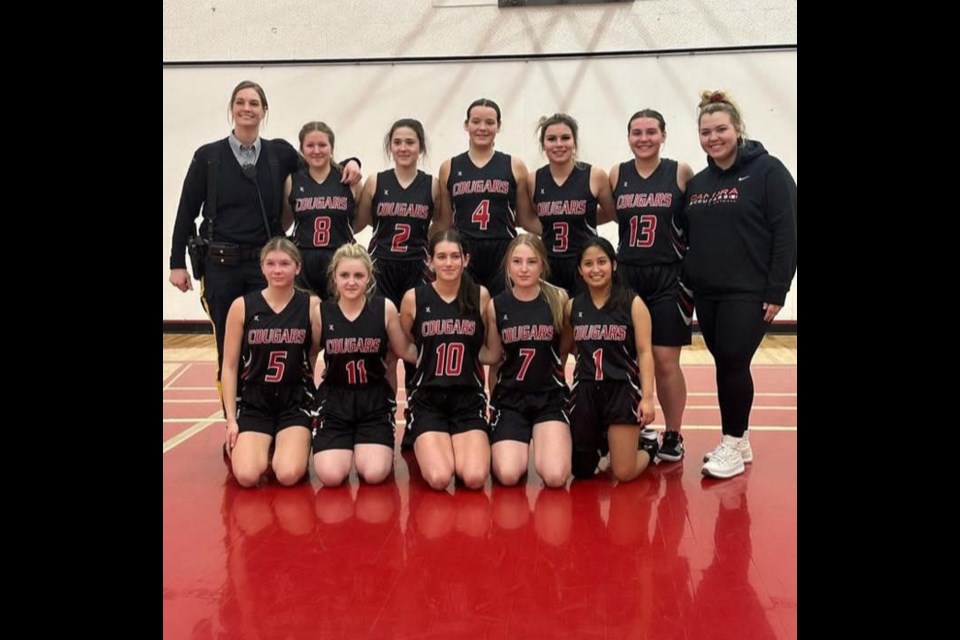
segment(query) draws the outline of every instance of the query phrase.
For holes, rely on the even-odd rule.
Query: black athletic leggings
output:
[[[754,393],[753,379],[750,370],[750,363],[763,337],[766,328],[762,303],[725,299],[702,300],[696,298],[695,303],[697,317],[704,340],[716,363],[716,377],[723,434],[741,437],[748,428]]]

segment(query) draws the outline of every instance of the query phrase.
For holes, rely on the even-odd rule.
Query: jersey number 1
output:
[[[592,354],[595,370],[595,381],[601,381],[604,379],[603,374],[603,368],[602,364],[603,354],[603,349],[602,348],[595,350]]]

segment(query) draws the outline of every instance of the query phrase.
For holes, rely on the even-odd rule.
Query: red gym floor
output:
[[[425,485],[410,454],[397,455],[395,477],[380,486],[357,485],[336,489],[320,488],[317,479],[290,489],[273,484],[245,491],[230,479],[219,454],[223,434],[209,350],[165,349],[163,400],[163,636],[168,640],[291,639],[522,639],[535,638],[740,640],[797,638],[797,372],[795,364],[754,364],[756,398],[750,434],[756,460],[743,475],[727,481],[701,480],[700,459],[720,438],[712,365],[684,363],[689,390],[684,433],[688,455],[682,462],[661,464],[631,483],[617,484],[606,474],[573,483],[565,490],[544,490],[532,470],[524,487],[507,488],[494,484],[480,493],[459,488],[437,493]]]

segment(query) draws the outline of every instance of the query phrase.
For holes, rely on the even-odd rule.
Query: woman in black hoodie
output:
[[[698,120],[701,146],[707,154],[708,165],[687,184],[685,217],[690,249],[684,261],[684,279],[694,292],[697,316],[705,342],[716,362],[716,374],[723,435],[719,446],[705,456],[702,474],[725,479],[743,473],[745,464],[754,459],[747,432],[754,391],[750,363],[767,326],[782,308],[797,267],[797,185],[790,172],[759,143],[748,139],[739,109],[723,91],[703,91],[701,97]]]

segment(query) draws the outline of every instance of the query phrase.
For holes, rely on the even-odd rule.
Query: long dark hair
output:
[[[464,267],[461,277],[461,282],[457,293],[458,310],[461,315],[465,316],[475,313],[479,313],[480,288]],[[432,235],[429,241],[429,256],[433,258],[437,244],[441,242],[448,242],[456,244],[460,248],[462,257],[466,261],[467,254],[464,248],[460,234],[455,229],[448,229]]]
[[[632,301],[636,294],[625,285],[618,269],[612,269],[610,296],[603,308],[612,309],[621,308],[630,311]],[[579,269],[584,253],[592,247],[598,248],[605,253],[611,263],[611,267],[617,267],[616,253],[611,243],[601,236],[592,236],[586,242],[579,252],[577,258],[577,277],[582,279]],[[590,290],[585,287],[588,295]]]

